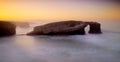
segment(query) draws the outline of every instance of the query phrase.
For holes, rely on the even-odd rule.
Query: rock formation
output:
[[[85,22],[88,23],[90,28],[89,33],[95,34],[99,34],[102,33],[101,30],[101,24],[97,22]]]
[[[61,22],[57,22],[51,23],[41,26],[39,26],[35,27],[33,31],[27,34],[30,35],[70,35],[81,34],[85,34],[85,30],[84,29],[87,25],[88,24],[80,21],[63,21]]]
[[[16,28],[17,27],[13,24],[9,22],[1,21],[0,22],[0,37],[3,36],[8,36],[13,35],[17,32],[15,30]]]
[[[94,22],[89,22],[75,21],[60,21],[62,22],[58,22],[50,23],[40,26],[35,27],[33,31],[27,34],[28,35],[74,35],[78,34],[81,35],[85,34],[85,28],[88,24],[90,27],[89,33],[101,33],[100,23]]]

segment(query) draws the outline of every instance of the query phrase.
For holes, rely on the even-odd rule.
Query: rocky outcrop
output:
[[[89,33],[101,33],[100,23],[94,22],[89,22],[75,21],[60,21],[62,22],[58,22],[50,23],[40,26],[35,27],[33,31],[27,34],[28,35],[73,35],[78,34],[82,35],[85,34],[85,28],[88,24],[90,27]]]
[[[84,28],[89,24],[79,21],[63,21],[61,22],[57,22],[51,23],[41,26],[39,26],[35,27],[33,31],[27,34],[30,35],[70,35],[81,34],[85,34],[85,29]]]
[[[86,21],[87,25],[88,23],[90,28],[89,33],[94,34],[98,34],[102,33],[101,30],[101,24],[97,22],[87,22]]]
[[[9,22],[1,21],[0,22],[0,37],[3,36],[8,36],[13,35],[17,32],[15,30],[16,28],[17,27],[13,24]]]

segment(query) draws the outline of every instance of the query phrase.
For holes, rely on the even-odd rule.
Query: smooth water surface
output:
[[[98,35],[93,34],[81,35],[63,36],[33,36],[19,35],[10,37],[6,37],[0,38],[0,62],[120,62],[120,33],[114,32],[103,32],[103,34],[96,34]]]

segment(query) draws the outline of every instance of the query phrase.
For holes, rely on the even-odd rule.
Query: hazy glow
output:
[[[120,21],[120,9],[119,5],[112,3],[103,3],[95,2],[91,2],[83,1],[85,2],[80,1],[80,2],[75,1],[69,2],[71,1],[50,1],[52,2],[48,1],[20,1],[21,0],[16,1],[8,0],[10,1],[6,0],[4,1],[0,0],[0,19],[3,20],[67,20],[71,19],[74,20],[72,19],[79,20],[94,20],[98,19],[96,20],[103,19],[119,19]]]

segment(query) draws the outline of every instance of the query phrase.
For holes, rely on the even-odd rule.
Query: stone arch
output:
[[[89,29],[88,33],[94,34],[98,34],[102,33],[101,30],[101,24],[97,22],[85,22],[89,25]]]

